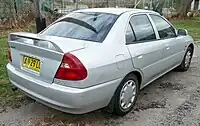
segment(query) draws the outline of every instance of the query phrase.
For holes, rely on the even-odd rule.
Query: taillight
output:
[[[69,53],[68,53],[64,55],[62,62],[56,74],[55,78],[63,80],[74,80],[72,81],[84,80],[87,76],[87,71],[86,69],[79,59],[73,55]]]
[[[8,57],[10,61],[11,62],[12,62],[11,51],[9,46],[8,49]]]

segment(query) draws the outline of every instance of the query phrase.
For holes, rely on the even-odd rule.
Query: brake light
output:
[[[9,46],[8,49],[8,57],[10,61],[11,62],[12,62],[11,51]]]
[[[64,55],[62,62],[56,74],[55,78],[63,80],[75,80],[73,81],[84,80],[87,76],[87,71],[86,69],[79,59],[73,55],[69,53],[68,53]]]

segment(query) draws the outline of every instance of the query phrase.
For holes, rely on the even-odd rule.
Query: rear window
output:
[[[118,15],[104,13],[90,12],[80,12],[76,13],[72,13],[70,14],[65,18],[55,23],[48,28],[42,33],[41,34],[45,35],[63,37],[77,39],[91,41],[99,42],[103,42],[108,33],[117,19],[118,17]]]

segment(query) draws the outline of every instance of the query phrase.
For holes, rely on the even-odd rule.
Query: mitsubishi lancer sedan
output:
[[[81,114],[104,108],[108,111],[122,116],[131,111],[137,99],[140,90],[161,76],[174,69],[182,71],[188,71],[194,51],[194,40],[188,34],[186,30],[182,29],[175,29],[173,25],[158,13],[152,11],[135,9],[113,8],[97,8],[95,9],[88,9],[75,11],[67,15],[62,17],[54,22],[44,30],[38,34],[28,33],[10,33],[8,42],[9,46],[8,51],[9,62],[7,68],[10,82],[27,95],[35,100],[53,108],[69,113],[76,114]]]

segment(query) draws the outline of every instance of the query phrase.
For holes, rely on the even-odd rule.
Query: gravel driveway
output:
[[[157,125],[160,126],[165,125],[176,126],[180,125],[199,126],[200,124],[200,66],[200,48],[196,48],[195,55],[192,62],[191,67],[187,72],[175,72],[173,71],[162,77],[145,88],[140,92],[140,95],[137,101],[138,101],[133,111],[124,117],[119,117],[103,112],[100,110],[83,115],[73,115],[67,114],[54,110],[43,105],[38,103],[31,103],[18,109],[9,109],[5,112],[0,113],[0,126],[24,126],[33,126],[38,125],[47,126],[51,125],[52,126],[119,126],[153,126]]]

